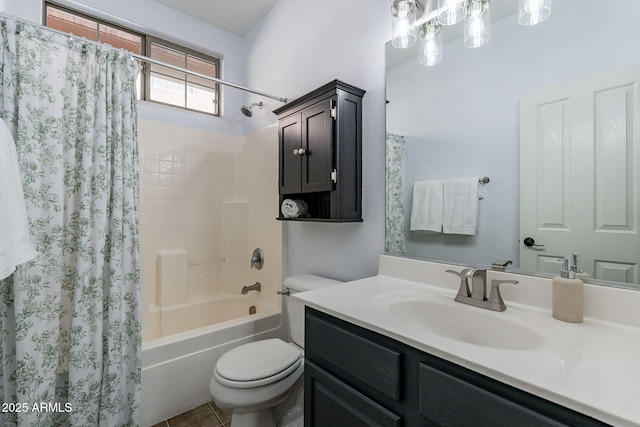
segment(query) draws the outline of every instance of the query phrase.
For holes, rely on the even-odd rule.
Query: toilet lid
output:
[[[224,354],[217,362],[215,368],[216,377],[220,383],[231,387],[244,388],[255,387],[272,383],[288,375],[302,363],[302,352],[297,348],[279,339],[268,339],[245,344],[237,347]]]

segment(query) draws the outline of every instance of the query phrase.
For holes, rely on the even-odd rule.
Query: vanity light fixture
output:
[[[442,41],[441,26],[435,19],[429,22],[424,24],[420,27],[420,46],[419,63],[425,66],[433,66],[442,61]]]
[[[519,0],[518,24],[526,26],[535,25],[543,21],[550,16],[552,0]]]
[[[454,25],[462,21],[465,17],[467,13],[467,0],[438,0],[438,20],[441,25]]]
[[[468,14],[465,20],[464,39],[464,45],[469,48],[476,48],[485,44],[489,41],[491,36],[490,31],[490,17],[489,8],[490,4],[489,0],[471,0],[468,7]]]
[[[392,22],[392,46],[396,48],[407,48],[414,44],[418,37],[420,40],[419,61],[421,65],[432,66],[441,62],[443,49],[441,32],[442,26],[452,25],[465,19],[464,30],[464,46],[471,48],[476,48],[488,43],[491,37],[490,28],[490,0],[437,0],[437,8],[432,7],[436,0],[393,0],[391,8],[393,17]],[[546,19],[551,13],[551,0],[519,0],[518,22],[522,25],[535,25]],[[421,1],[426,1],[426,8],[422,5]],[[420,17],[416,18],[419,12]]]
[[[417,5],[415,0],[394,0],[391,7],[392,13],[392,45],[396,48],[406,48],[414,44],[416,40],[416,27],[415,25]]]

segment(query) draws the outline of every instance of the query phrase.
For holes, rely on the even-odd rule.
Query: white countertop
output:
[[[640,426],[640,329],[635,325],[617,323],[596,317],[589,317],[586,308],[594,303],[588,298],[601,297],[602,290],[585,291],[585,323],[576,324],[561,322],[552,318],[550,309],[540,306],[550,286],[540,285],[542,279],[532,279],[543,294],[531,305],[512,301],[523,300],[532,290],[527,276],[508,275],[519,280],[520,295],[511,290],[512,300],[508,298],[509,291],[502,291],[508,310],[495,315],[509,317],[523,312],[541,317],[571,331],[579,337],[578,344],[554,351],[547,348],[531,350],[506,350],[465,343],[433,334],[392,318],[379,307],[380,294],[403,292],[433,292],[454,299],[457,278],[448,279],[445,286],[430,285],[428,277],[420,282],[405,279],[412,274],[385,275],[394,271],[419,270],[423,266],[415,263],[402,265],[404,259],[398,258],[400,264],[387,268],[382,263],[396,263],[395,257],[382,256],[379,275],[334,286],[296,294],[294,298],[313,308],[392,338],[411,346],[465,367],[615,426]],[[636,298],[635,293],[622,295],[623,299]],[[440,268],[437,264],[429,263],[427,269]],[[438,273],[431,277],[447,277]],[[452,267],[442,263],[442,269]],[[640,306],[636,305],[636,311],[640,311]]]

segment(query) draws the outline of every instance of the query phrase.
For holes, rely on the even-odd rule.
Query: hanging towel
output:
[[[443,223],[443,233],[450,234],[475,235],[477,230],[479,197],[479,177],[469,178],[444,181]]]
[[[34,258],[37,254],[29,235],[24,197],[19,170],[15,144],[11,134],[4,121],[0,119],[0,280],[10,276],[17,266]]]
[[[413,198],[411,212],[410,231],[424,231],[438,233],[442,232],[443,222],[443,181],[439,180],[433,180],[429,181],[423,181],[415,182],[413,188]]]

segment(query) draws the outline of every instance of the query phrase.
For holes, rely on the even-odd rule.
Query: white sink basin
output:
[[[427,292],[392,292],[376,296],[374,303],[377,309],[383,311],[390,321],[400,322],[404,327],[408,327],[449,339],[478,346],[509,350],[539,350],[547,348],[553,350],[565,350],[579,345],[581,341],[579,336],[556,321],[543,316],[512,308],[508,308],[505,312],[498,312],[476,307],[453,301],[453,297]]]

